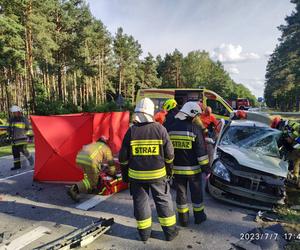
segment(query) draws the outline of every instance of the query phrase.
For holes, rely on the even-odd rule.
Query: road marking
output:
[[[11,176],[0,179],[0,182],[6,180],[19,176],[29,173],[33,172],[35,170],[31,170],[21,173]]]
[[[86,201],[82,203],[75,207],[78,209],[84,210],[86,211],[94,207],[100,203],[104,201],[113,195],[100,196],[102,195],[94,195],[93,197]]]
[[[41,237],[46,233],[48,233],[52,231],[46,227],[40,226],[29,232],[10,242],[9,245],[4,246],[0,247],[0,250],[18,250],[23,248],[27,245],[31,243]]]

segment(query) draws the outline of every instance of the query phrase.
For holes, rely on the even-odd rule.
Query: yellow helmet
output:
[[[164,110],[169,111],[176,107],[177,105],[177,103],[175,99],[169,99],[165,101],[162,107]]]

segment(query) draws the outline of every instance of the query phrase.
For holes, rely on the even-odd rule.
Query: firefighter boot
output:
[[[75,185],[73,185],[69,188],[68,193],[68,194],[71,198],[72,199],[76,202],[79,202],[79,192],[78,187],[75,183]]]
[[[187,212],[185,213],[178,213],[178,219],[180,226],[185,227],[189,226],[188,225],[189,217],[189,213]]]
[[[151,236],[151,226],[150,228],[144,229],[138,229],[139,235],[142,242],[146,243],[147,241]]]
[[[172,229],[172,233],[171,233],[166,234],[165,232],[165,235],[166,241],[171,241],[177,237],[179,233],[179,229],[176,227],[175,226],[173,231]]]
[[[199,212],[195,213],[194,214],[194,219],[195,217],[194,223],[196,224],[200,224],[206,220],[207,218],[206,213],[205,215],[204,211]]]

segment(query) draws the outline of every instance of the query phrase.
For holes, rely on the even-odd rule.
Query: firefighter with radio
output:
[[[130,183],[130,192],[133,198],[134,214],[137,221],[137,227],[141,240],[146,242],[150,236],[152,224],[151,209],[149,202],[149,193],[151,191],[156,207],[159,221],[165,235],[165,239],[169,241],[173,240],[178,234],[178,230],[176,227],[176,217],[173,208],[172,198],[170,192],[170,188],[167,179],[172,173],[172,164],[174,156],[174,150],[166,129],[160,124],[154,121],[154,103],[148,98],[143,98],[135,107],[133,118],[133,125],[128,130],[125,135],[119,155],[119,159],[121,167],[123,181]]]
[[[84,145],[77,155],[76,160],[76,164],[82,169],[84,173],[84,177],[82,181],[74,185],[72,185],[68,191],[68,194],[74,201],[79,202],[79,193],[91,193],[97,190],[97,186],[99,179],[99,174],[101,170],[101,166],[103,163],[107,163],[106,169],[102,169],[110,176],[115,176],[116,170],[115,163],[113,159],[113,155],[111,150],[107,144],[108,140],[107,136],[101,136],[98,141],[87,145]]]
[[[194,220],[195,224],[199,224],[206,220],[206,215],[204,212],[202,185],[202,178],[201,173],[203,170],[206,174],[210,171],[209,164],[209,160],[205,144],[203,132],[202,131],[197,124],[193,123],[193,120],[196,119],[201,112],[200,106],[194,102],[186,102],[175,117],[176,118],[173,124],[169,127],[167,129],[174,147],[175,154],[173,170],[175,186],[176,186],[176,200],[178,216],[180,225],[185,227],[188,225],[189,217],[189,210],[187,194],[187,189],[189,185],[193,207]]]

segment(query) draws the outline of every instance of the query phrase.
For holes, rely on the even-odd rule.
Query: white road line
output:
[[[19,176],[29,173],[33,172],[35,170],[31,170],[21,173],[11,176],[0,179],[0,182],[6,180]]]
[[[10,242],[10,244],[3,246],[0,247],[0,250],[18,250],[23,248],[27,245],[31,243],[41,237],[46,233],[51,232],[51,230],[45,227],[41,226],[40,226],[29,232]]]
[[[100,195],[94,195],[93,197],[86,201],[85,201],[77,206],[75,207],[78,209],[84,210],[86,211],[94,207],[100,203],[104,201],[113,195],[102,196]]]

